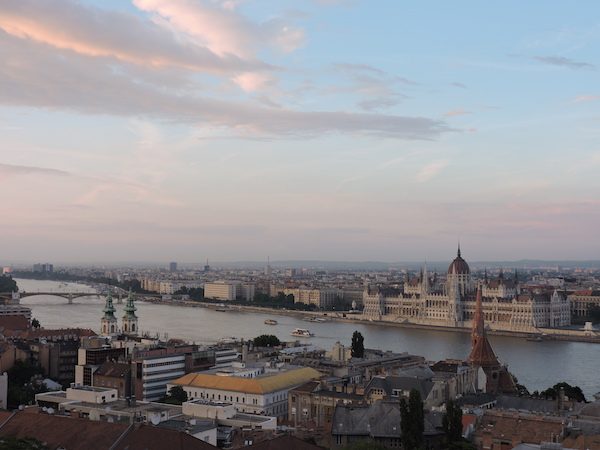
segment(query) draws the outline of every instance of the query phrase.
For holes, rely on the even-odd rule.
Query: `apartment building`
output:
[[[217,281],[204,284],[204,298],[227,301],[238,300],[250,301],[254,300],[255,294],[255,285],[252,283],[247,283],[236,281]]]
[[[182,345],[156,348],[134,352],[132,359],[132,376],[134,387],[134,392],[137,399],[145,401],[157,401],[167,393],[167,384],[172,381],[192,371],[208,369],[214,365],[215,354],[213,350],[198,350],[197,345]]]

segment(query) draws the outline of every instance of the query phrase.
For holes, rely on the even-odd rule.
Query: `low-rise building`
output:
[[[575,291],[568,296],[571,307],[572,317],[580,319],[589,317],[589,312],[591,307],[600,307],[600,290],[588,289]]]
[[[181,386],[187,394],[189,399],[198,399],[216,402],[229,402],[240,412],[259,414],[281,418],[286,418],[288,414],[288,392],[292,389],[311,380],[320,378],[321,374],[312,368],[304,367],[285,368],[249,367],[242,364],[229,370],[218,369],[197,373],[190,373],[167,384],[169,389],[174,386]]]
[[[93,375],[92,386],[97,387],[112,388],[117,390],[119,398],[130,398],[132,394],[131,364],[126,363],[121,363],[109,361],[106,361],[97,369]]]
[[[346,447],[361,441],[369,441],[386,448],[401,448],[401,418],[399,402],[395,401],[377,401],[371,404],[353,405],[337,404],[332,422],[331,435],[331,444],[330,448],[335,449]],[[435,449],[440,448],[445,434],[435,427],[426,414],[424,424],[424,436],[426,448]]]
[[[328,427],[331,425],[335,408],[338,403],[346,404],[359,403],[364,401],[364,396],[351,390],[338,390],[327,387],[323,382],[315,381],[310,381],[289,391],[288,396],[288,421],[296,426],[301,425],[307,427]]]
[[[521,443],[532,444],[538,444],[553,438],[562,441],[566,430],[565,418],[512,411],[486,410],[481,418],[473,436],[473,440],[476,447],[492,450],[512,449]]]
[[[93,377],[96,370],[106,361],[112,361],[114,362],[124,358],[126,354],[126,348],[114,348],[107,345],[103,345],[98,347],[78,348],[77,363],[75,367],[75,383],[81,385],[94,386],[94,381]]]

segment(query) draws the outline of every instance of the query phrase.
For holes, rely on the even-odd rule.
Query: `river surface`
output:
[[[356,324],[340,322],[310,323],[294,317],[250,312],[219,312],[207,308],[175,306],[142,302],[136,302],[140,330],[151,334],[179,338],[198,343],[213,343],[224,338],[234,337],[248,339],[264,333],[274,334],[282,340],[291,340],[290,332],[295,328],[309,328],[316,336],[306,341],[329,350],[336,340],[350,346],[352,331],[357,330],[363,334],[366,347],[421,355],[430,360],[450,358],[466,358],[470,350],[470,335],[466,333],[402,328],[372,324]],[[509,366],[510,371],[531,391],[544,389],[561,381],[580,386],[589,400],[593,394],[600,391],[600,344],[560,341],[533,342],[522,339],[502,336],[490,336],[490,341],[498,357]],[[70,306],[65,298],[53,296],[24,297],[20,302],[32,309],[32,316],[38,319],[44,328],[75,327],[90,328],[99,333],[104,299],[99,297],[84,297],[75,299]],[[94,292],[93,288],[80,284],[18,279],[19,291],[34,292]],[[275,327],[263,324],[266,318],[274,318],[278,323]],[[119,305],[115,299],[118,319],[122,316],[123,305]]]

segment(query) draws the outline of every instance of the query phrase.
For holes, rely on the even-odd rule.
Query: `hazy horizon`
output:
[[[509,1],[495,4],[466,2],[370,2],[358,0],[63,0],[56,2],[4,0],[0,3],[0,176],[4,209],[0,224],[3,239],[0,260],[10,262],[176,261],[313,260],[336,261],[450,261],[460,239],[466,261],[594,260],[600,257],[600,87],[598,72],[600,65],[600,4],[588,0],[577,4]]]

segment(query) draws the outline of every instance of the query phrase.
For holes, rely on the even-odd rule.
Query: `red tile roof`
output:
[[[266,440],[250,446],[249,449],[258,450],[323,450],[323,448],[294,437],[286,435],[274,439]]]
[[[186,433],[168,429],[156,427],[149,425],[141,425],[128,433],[119,443],[114,450],[161,450],[165,449],[174,450],[215,450],[215,447]]]
[[[0,412],[0,437],[33,438],[45,444],[50,448],[64,448],[71,450],[105,449],[114,448],[120,450],[214,450],[214,447],[186,433],[147,425],[135,427],[124,424],[120,424],[69,417],[50,415],[39,412],[39,408],[28,408],[14,414],[6,412]]]
[[[26,438],[24,437],[34,438],[44,443],[51,449],[62,447],[71,450],[87,450],[95,448],[110,448],[127,428],[127,425],[115,424],[104,422],[94,422],[89,420],[55,416],[39,413],[31,413],[27,412],[18,412],[0,427],[0,436],[5,437]]]
[[[7,315],[5,316],[0,316],[0,329],[9,330],[15,330],[24,331],[29,329],[30,325],[29,320],[25,316],[21,315]]]

